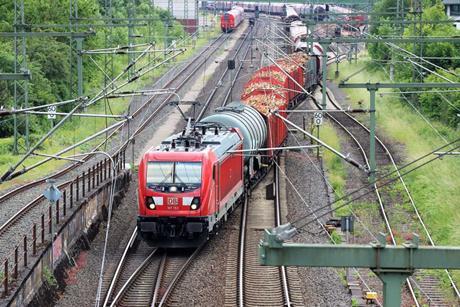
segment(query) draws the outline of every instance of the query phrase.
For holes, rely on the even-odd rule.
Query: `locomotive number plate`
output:
[[[178,198],[176,197],[171,197],[173,198],[168,198],[167,203],[169,205],[178,205]]]

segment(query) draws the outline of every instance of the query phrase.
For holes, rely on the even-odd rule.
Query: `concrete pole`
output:
[[[83,38],[77,38],[76,40],[77,54],[77,84],[78,82],[77,88],[77,92],[79,97],[83,97],[83,73],[82,52]]]
[[[329,46],[328,44],[322,44],[323,51],[322,58],[322,101],[321,106],[323,110],[326,109],[327,105],[326,101],[327,97],[326,87],[327,79],[327,50]]]
[[[375,98],[377,89],[375,88],[368,88],[368,90],[370,94],[370,111],[369,109],[370,115],[370,182],[374,184],[376,177],[376,169],[375,146],[375,131],[376,127],[375,106]]]

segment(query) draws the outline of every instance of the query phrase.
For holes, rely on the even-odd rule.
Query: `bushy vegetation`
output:
[[[458,74],[460,70],[460,43],[446,42],[411,44],[401,45],[401,47],[418,56],[427,57],[434,65],[423,62],[419,62],[432,71],[430,72],[419,68],[409,61],[418,62],[417,58],[406,52],[399,51],[390,47],[384,43],[370,44],[368,49],[373,61],[372,65],[377,66],[384,65],[388,70],[390,65],[394,65],[394,78],[396,82],[409,82],[422,80],[426,82],[447,82],[446,78],[454,82],[459,82]],[[460,92],[445,92],[439,88],[439,93],[433,93],[433,88],[430,92],[415,95],[414,101],[424,114],[430,118],[438,120],[456,129],[460,123],[460,117],[456,114],[460,113]],[[428,37],[451,37],[460,35],[460,31],[456,30],[451,23],[447,23],[448,18],[445,13],[445,9],[441,0],[423,0],[423,8],[422,19],[429,22],[423,24],[422,27],[410,23],[405,25],[402,37],[410,37],[422,35]],[[382,23],[370,29],[372,34],[380,36],[399,36],[397,23],[393,17],[375,17]],[[396,0],[382,0],[377,2],[374,12],[379,13],[389,12],[391,8],[396,7]],[[409,12],[404,19],[408,21],[414,21],[416,16]],[[410,8],[410,1],[405,1],[405,8]],[[409,91],[416,91],[421,89],[409,89]],[[415,77],[412,73],[416,69]],[[453,74],[445,71],[455,72]],[[443,75],[444,79],[438,76]]]
[[[69,57],[70,53],[69,44],[69,38],[39,37],[41,38],[27,38],[27,68],[31,71],[32,79],[29,83],[29,106],[33,106],[75,98],[71,97],[70,84],[71,74],[76,74],[71,68]],[[115,22],[118,26],[110,28],[104,27],[105,21],[101,19],[104,15],[104,1],[92,0],[78,1],[78,17],[80,18],[78,31],[83,32],[95,31],[95,35],[92,35],[85,39],[83,48],[88,50],[127,45],[128,41],[128,28],[119,24],[127,24],[126,20]],[[25,23],[28,31],[69,31],[69,0],[48,1],[34,0],[25,1]],[[167,11],[152,8],[149,0],[137,0],[134,7],[135,19],[151,18],[148,22],[135,21],[135,34],[139,36],[135,43],[155,42],[161,47],[166,33],[164,25],[171,17]],[[102,88],[104,75],[88,57],[84,57],[84,80],[85,96]],[[14,47],[12,38],[2,38],[0,42],[0,71],[5,73],[14,72]],[[14,15],[14,1],[7,1],[0,5],[0,32],[13,32]],[[6,108],[11,108],[13,104],[13,83],[9,81],[0,81],[0,104]],[[112,5],[113,17],[121,20],[128,17],[128,4],[132,1],[122,0],[113,0]],[[40,133],[49,127],[49,123],[46,117],[31,117],[31,133]],[[172,39],[186,36],[181,24],[174,21],[168,29],[168,36]],[[8,120],[1,123],[0,137],[7,137],[12,135],[13,131],[12,120]],[[116,55],[114,59],[114,68],[119,70],[128,64],[127,55]],[[92,57],[103,68],[104,55]],[[106,46],[106,39],[109,35],[112,46]],[[46,27],[41,25],[57,25],[53,27]],[[63,106],[62,111],[67,111]]]
[[[334,191],[335,200],[341,198],[346,194],[345,188],[346,182],[346,174],[345,167],[342,162],[342,159],[329,150],[323,150],[323,159],[328,176],[328,180],[332,187]],[[339,137],[336,133],[331,123],[325,122],[320,128],[321,139],[336,150],[341,151],[341,146]],[[336,215],[341,216],[349,215],[349,211],[348,207],[343,207],[337,210]],[[344,203],[341,201],[336,203],[335,203],[334,207],[338,207]]]
[[[419,210],[427,225],[436,243],[442,245],[460,245],[460,234],[456,226],[459,222],[460,217],[457,209],[460,197],[460,179],[457,175],[460,170],[460,164],[457,158],[449,157],[429,164],[406,176],[405,180]],[[415,112],[411,106],[400,101],[396,96],[386,95],[377,99],[377,134],[402,146],[403,152],[398,152],[402,157],[401,165],[414,160],[422,155],[445,143],[434,130]],[[349,82],[389,82],[387,75],[380,70],[367,69],[357,76],[353,77]],[[362,53],[358,64],[341,64],[340,69],[342,76],[347,76],[369,65],[371,60]],[[351,97],[352,107],[358,107],[358,102],[363,100],[365,108],[369,107],[369,93],[364,89],[346,89],[347,94]],[[431,124],[448,140],[453,140],[458,137],[458,131],[448,127],[442,123],[433,120]]]

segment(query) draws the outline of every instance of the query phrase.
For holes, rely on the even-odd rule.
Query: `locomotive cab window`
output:
[[[147,176],[146,180],[148,188],[165,192],[182,192],[192,190],[198,188],[201,184],[202,162],[160,162],[156,161],[147,163]],[[171,187],[175,187],[178,189],[168,189]]]

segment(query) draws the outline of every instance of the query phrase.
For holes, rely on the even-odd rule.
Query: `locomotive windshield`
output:
[[[147,186],[166,185],[201,185],[201,176],[202,162],[157,162],[148,162],[147,167]]]

